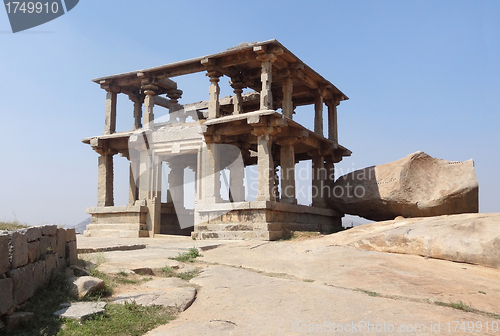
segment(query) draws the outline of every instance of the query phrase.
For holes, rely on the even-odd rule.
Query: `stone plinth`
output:
[[[275,240],[289,236],[291,231],[314,231],[328,233],[339,231],[341,227],[341,214],[333,210],[300,205],[275,202],[257,201],[253,202],[226,203],[211,205],[197,205],[195,213],[195,226],[192,236],[197,239],[246,239]]]
[[[85,236],[94,237],[136,238],[139,237],[148,237],[149,233],[146,228],[146,219],[147,207],[143,206],[114,206],[112,207],[101,207],[87,208],[87,213],[92,214],[91,222],[84,233]]]

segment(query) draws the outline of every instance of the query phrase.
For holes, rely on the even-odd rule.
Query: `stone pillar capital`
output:
[[[341,100],[338,98],[334,98],[336,99],[325,99],[324,102],[327,107],[335,107],[339,105]]]
[[[237,90],[243,90],[241,89],[245,88],[245,84],[239,79],[231,78],[229,82],[230,86],[236,91]]]
[[[129,99],[133,102],[136,103],[143,103],[145,98],[144,94],[128,94]]]
[[[97,147],[92,147],[99,155],[104,156],[113,156],[117,154],[118,152],[117,150],[109,148]]]
[[[144,84],[146,85],[142,85],[141,88],[144,94],[149,96],[154,95],[155,95],[159,88],[155,85],[151,84]]]
[[[181,98],[183,93],[183,91],[178,89],[174,89],[167,91],[167,93],[168,98],[171,100],[171,103],[174,99],[176,104],[177,102],[177,100]]]
[[[206,74],[210,79],[211,82],[219,82],[219,77],[223,76],[224,75],[220,72],[215,70],[208,70]]]
[[[115,93],[119,93],[121,92],[121,88],[117,85],[112,83],[107,83],[105,84],[101,84],[101,88],[107,91],[108,92]]]
[[[260,126],[258,127],[254,127],[252,131],[251,132],[252,135],[257,136],[266,136],[266,139],[271,139],[272,135],[273,135],[279,132],[278,131],[277,127],[272,127]]]

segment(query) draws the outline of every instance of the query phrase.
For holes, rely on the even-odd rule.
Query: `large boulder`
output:
[[[500,213],[490,213],[486,214],[466,214],[409,219],[399,218],[395,220],[365,224],[328,236],[328,242],[333,245],[349,246],[374,251],[416,255],[426,257],[480,265],[500,269]]]
[[[330,207],[347,214],[357,215],[374,221],[391,220],[398,216],[409,217],[423,217],[478,212],[478,182],[475,174],[473,161],[454,162],[433,158],[423,152],[416,152],[396,161],[377,166],[365,168],[340,177],[334,184],[328,203]]]
[[[79,298],[83,298],[86,294],[91,293],[89,294],[105,289],[105,282],[98,278],[90,276],[83,276],[76,278],[70,278],[69,280],[71,284],[71,289],[74,295]]]

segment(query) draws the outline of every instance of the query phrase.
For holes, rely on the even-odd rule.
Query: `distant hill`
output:
[[[73,226],[67,226],[70,227],[74,227],[77,234],[78,233],[83,234],[83,233],[87,226],[91,222],[91,218],[89,216],[88,218],[81,222]]]

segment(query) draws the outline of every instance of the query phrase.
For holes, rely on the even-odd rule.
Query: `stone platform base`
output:
[[[196,239],[233,239],[237,240],[244,239],[273,240],[289,237],[292,231],[314,231],[326,233],[338,232],[342,229],[341,219],[343,215],[334,210],[300,205],[296,205],[276,202],[266,202],[256,201],[252,202],[224,203],[209,205],[197,205],[195,211],[195,225],[192,237]]]
[[[84,232],[84,236],[91,237],[135,238],[142,237],[148,237],[150,236],[146,226],[146,219],[147,207],[143,206],[110,206],[106,207],[101,207],[87,208],[87,213],[91,214],[91,223],[89,224]]]

